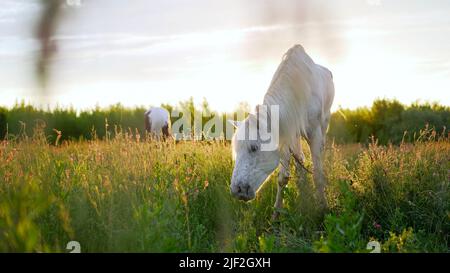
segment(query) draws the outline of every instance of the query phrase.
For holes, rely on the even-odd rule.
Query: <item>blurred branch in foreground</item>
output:
[[[36,64],[36,71],[39,83],[41,88],[40,95],[44,95],[46,92],[48,82],[49,72],[48,68],[52,57],[56,51],[57,47],[56,42],[52,38],[57,26],[60,17],[60,13],[62,5],[64,1],[60,0],[41,0],[43,8],[37,27],[36,32],[36,36],[39,40],[40,46],[40,52],[37,57]]]

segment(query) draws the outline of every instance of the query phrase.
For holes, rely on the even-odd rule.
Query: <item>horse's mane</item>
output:
[[[297,58],[301,58],[303,62],[305,62],[309,65],[313,65],[315,64],[313,60],[307,55],[304,49],[301,45],[297,44],[292,47],[283,55],[282,60],[277,69],[272,79],[270,86],[272,87],[277,80],[279,80],[280,76],[281,75],[292,72],[292,68],[302,64],[301,63],[294,59]]]
[[[295,45],[284,54],[281,62],[273,77],[269,88],[264,98],[264,104],[269,105],[279,105],[280,111],[280,141],[290,146],[301,135],[305,136],[308,119],[308,110],[310,101],[312,94],[312,86],[316,65],[310,57],[306,53],[301,45]]]

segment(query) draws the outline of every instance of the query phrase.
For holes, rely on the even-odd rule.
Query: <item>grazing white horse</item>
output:
[[[289,175],[289,164],[291,156],[293,156],[297,171],[306,170],[303,164],[305,158],[299,139],[304,138],[308,142],[311,152],[314,169],[313,174],[318,197],[323,207],[327,207],[325,195],[326,180],[322,164],[326,133],[330,118],[330,110],[334,97],[334,86],[331,71],[315,63],[307,54],[301,45],[295,45],[286,52],[272,80],[263,102],[263,108],[267,109],[274,105],[278,105],[279,109],[279,126],[278,145],[275,149],[268,151],[260,149],[264,141],[258,137],[255,141],[248,138],[237,138],[238,135],[252,134],[250,130],[257,130],[256,134],[259,136],[260,130],[267,130],[271,125],[270,112],[261,111],[261,105],[256,107],[257,114],[252,113],[243,122],[233,122],[237,129],[232,141],[233,157],[235,161],[231,184],[231,192],[236,198],[246,201],[254,199],[257,191],[278,166],[280,167],[274,217],[282,206],[282,192],[288,181]]]
[[[170,117],[169,113],[166,109],[159,107],[152,107],[147,111],[145,112],[144,116],[145,126],[145,130],[153,137],[159,140],[162,138],[164,139],[170,136]]]

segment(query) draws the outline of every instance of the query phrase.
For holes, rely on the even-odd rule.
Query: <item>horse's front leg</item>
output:
[[[281,208],[282,210],[283,204],[283,190],[286,185],[287,185],[289,178],[290,173],[289,170],[290,153],[286,152],[281,158],[280,163],[280,168],[278,178],[278,182],[276,199],[274,207],[273,220],[276,220],[279,216]]]
[[[299,181],[306,181],[306,173],[310,171],[305,167],[304,163],[305,161],[305,157],[301,143],[301,139],[299,138],[292,146],[291,150],[290,151],[294,159],[295,167],[296,171]]]

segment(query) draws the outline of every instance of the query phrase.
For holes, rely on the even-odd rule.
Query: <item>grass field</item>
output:
[[[73,240],[80,242],[82,252],[366,252],[367,242],[375,240],[380,242],[382,252],[448,252],[450,227],[450,142],[429,132],[414,143],[395,146],[381,146],[374,143],[366,147],[357,144],[340,146],[329,143],[326,150],[326,170],[329,181],[327,196],[330,208],[324,218],[317,209],[311,175],[293,175],[285,192],[285,208],[277,222],[271,220],[276,191],[276,175],[263,186],[255,201],[244,203],[233,199],[228,191],[233,164],[229,144],[222,142],[196,142],[162,143],[148,142],[127,134],[119,134],[115,138],[80,142],[66,142],[50,145],[38,129],[33,136],[0,142],[0,252],[66,252],[66,243]]]

